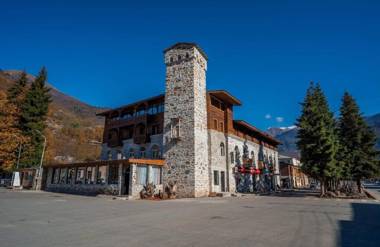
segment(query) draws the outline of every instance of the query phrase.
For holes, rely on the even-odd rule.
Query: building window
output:
[[[60,175],[60,179],[59,183],[61,184],[65,184],[66,182],[67,172],[67,168],[61,168]]]
[[[145,126],[143,124],[139,124],[136,128],[136,134],[139,135],[145,135]]]
[[[213,174],[214,172],[214,185],[219,185],[219,171],[215,170],[214,170]]]
[[[143,147],[141,147],[140,150],[140,158],[145,158],[146,156],[146,149]]]
[[[133,158],[135,154],[134,155],[134,150],[132,147],[129,151],[129,158]]]
[[[152,167],[152,180],[154,185],[157,185],[162,184],[161,174],[162,170],[161,167]]]
[[[160,158],[160,150],[159,146],[155,145],[154,145],[151,150],[152,156],[153,159],[157,159]]]
[[[234,163],[234,155],[235,157],[234,152],[230,152],[230,157],[231,163]]]
[[[113,152],[109,151],[107,153],[107,158],[108,160],[112,160],[112,153]]]
[[[137,184],[144,185],[146,185],[147,179],[147,166],[137,166],[136,170],[137,180]]]
[[[154,135],[159,134],[159,125],[154,125],[152,126],[152,130],[151,134]]]
[[[97,185],[98,184],[103,184],[101,185],[105,184],[106,178],[106,171],[107,167],[105,166],[99,166],[98,172],[96,180]]]
[[[81,167],[77,169],[77,171],[75,183],[78,184],[85,184],[85,175],[86,169],[85,167]]]
[[[57,184],[59,183],[60,175],[60,168],[55,168],[53,169],[52,184]]]
[[[215,119],[213,120],[214,124],[214,129],[217,130],[218,128],[218,123],[217,119]]]
[[[216,107],[220,109],[221,107],[221,102],[215,98],[213,97],[211,97],[211,104]]]
[[[67,184],[71,184],[73,181],[75,177],[75,170],[74,168],[70,168],[68,171],[67,180]]]
[[[139,109],[137,110],[135,115],[137,116],[135,117],[144,116],[146,113],[145,107],[139,107],[141,108],[137,108]]]
[[[241,158],[240,153],[238,146],[235,146],[235,162],[239,164],[240,166],[240,156]]]
[[[181,135],[180,128],[180,119],[178,118],[174,118],[172,119],[171,120],[171,138],[174,139],[179,139]]]
[[[221,143],[220,146],[220,150],[221,156],[225,156],[225,147],[224,143]]]
[[[117,159],[119,160],[124,159],[122,152],[119,150],[117,152]]]
[[[219,130],[222,132],[224,132],[224,124],[225,123],[221,122],[219,124]]]
[[[96,167],[87,167],[86,180],[86,184],[95,184],[96,182]]]
[[[117,165],[110,165],[109,167],[108,184],[118,184],[118,180],[119,180],[118,178],[119,166]]]

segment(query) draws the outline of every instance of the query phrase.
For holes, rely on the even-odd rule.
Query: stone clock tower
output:
[[[164,156],[167,165],[163,172],[163,176],[164,186],[170,182],[177,182],[177,197],[197,197],[208,196],[209,192],[208,147],[207,117],[206,84],[207,57],[200,47],[193,43],[178,43],[164,50],[166,71],[165,111],[164,118]]]

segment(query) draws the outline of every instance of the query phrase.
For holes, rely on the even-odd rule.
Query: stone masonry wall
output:
[[[209,160],[210,168],[209,172],[210,180],[210,188],[212,192],[221,192],[221,171],[225,171],[225,188],[228,192],[228,182],[229,180],[228,175],[228,171],[230,171],[229,166],[227,168],[227,161],[228,157],[226,137],[224,133],[210,129],[208,130],[209,142]],[[214,185],[214,171],[218,171],[219,175],[219,185]],[[222,156],[221,151],[221,144],[222,142],[224,145],[225,156]]]
[[[178,197],[194,197],[207,196],[209,191],[208,150],[207,127],[206,90],[206,60],[195,46],[183,48],[174,48],[165,52],[166,77],[165,113],[164,120],[164,156],[167,162],[167,166],[163,173],[163,178],[164,184],[176,181],[178,190]],[[180,119],[180,139],[172,139],[170,131],[171,127],[172,119]]]

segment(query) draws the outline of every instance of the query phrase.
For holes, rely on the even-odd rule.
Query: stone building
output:
[[[270,189],[276,189],[280,182],[277,146],[280,142],[244,121],[233,119],[233,107],[242,105],[240,101],[225,90],[206,90],[207,56],[199,46],[193,43],[178,43],[164,50],[164,59],[166,70],[165,94],[159,95],[98,114],[105,117],[105,124],[101,157],[101,161],[84,164],[70,164],[48,167],[47,190],[74,190],[83,191],[90,190],[94,192],[108,189],[114,184],[114,189],[118,195],[128,195],[133,198],[138,197],[138,193],[147,182],[154,182],[161,193],[170,184],[176,184],[178,197],[200,197],[207,196],[212,192],[254,191],[260,184]],[[58,168],[65,169],[66,178],[61,184],[55,173]],[[71,169],[73,179],[67,182],[68,169]],[[78,186],[75,180],[84,180]]]

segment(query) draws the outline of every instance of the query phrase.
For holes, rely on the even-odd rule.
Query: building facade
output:
[[[280,167],[281,183],[281,187],[290,189],[299,188],[305,188],[310,186],[310,182],[308,176],[304,173],[302,171],[301,167],[301,163],[298,159],[291,157],[280,155],[279,158]]]
[[[105,118],[105,124],[101,156],[102,164],[110,162],[119,164],[117,169],[106,165],[104,176],[108,178],[113,170],[119,183],[119,194],[132,194],[132,187],[137,187],[135,192],[142,188],[136,184],[143,185],[154,180],[163,191],[168,184],[176,184],[178,197],[198,197],[207,196],[212,192],[243,192],[254,191],[256,186],[265,182],[270,189],[275,189],[280,185],[279,168],[277,146],[279,142],[272,137],[256,128],[243,120],[233,120],[233,108],[242,104],[239,100],[224,90],[217,90],[207,91],[206,86],[207,56],[199,46],[193,43],[177,43],[164,51],[164,60],[166,67],[166,74],[165,93],[98,114]],[[49,184],[49,180],[54,181],[54,174],[49,174],[47,186],[56,188],[61,186]],[[122,189],[121,182],[129,183],[129,190]],[[133,171],[139,180],[131,178]],[[94,171],[93,176],[98,176],[98,171]],[[108,184],[111,179],[104,178]]]

